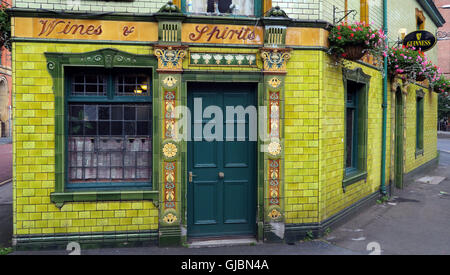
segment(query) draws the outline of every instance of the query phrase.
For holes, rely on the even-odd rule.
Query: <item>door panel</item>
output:
[[[194,191],[194,195],[193,199],[195,212],[193,216],[194,220],[194,224],[217,224],[217,215],[218,217],[217,208],[217,181],[193,181]]]
[[[232,202],[232,204],[226,204],[224,208],[224,223],[233,224],[242,224],[249,223],[248,218],[248,209],[245,204],[249,195],[248,192],[248,181],[224,181],[224,202]]]
[[[255,234],[256,228],[256,165],[257,141],[249,141],[249,115],[239,119],[237,115],[227,121],[226,112],[226,106],[242,106],[245,110],[246,106],[256,106],[256,85],[227,83],[188,83],[188,104],[193,118],[192,139],[195,135],[199,139],[188,142],[188,172],[193,172],[193,180],[188,185],[187,207],[188,223],[188,237],[209,236]],[[210,142],[206,141],[203,136],[200,141],[200,134],[195,132],[195,125],[201,130],[212,120],[216,120],[223,125],[223,140]],[[202,99],[202,111],[211,106],[218,106],[223,112],[223,122],[219,121],[221,117],[213,117],[203,118],[200,114],[195,115],[194,99]],[[244,126],[245,130],[242,141],[237,141],[238,123]],[[234,124],[233,131],[227,132],[227,123]],[[227,141],[225,137],[234,138],[234,141]],[[218,173],[223,173],[223,179]]]

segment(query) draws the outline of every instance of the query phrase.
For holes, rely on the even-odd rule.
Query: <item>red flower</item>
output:
[[[339,35],[338,40],[341,40],[343,38],[340,36]]]
[[[354,34],[352,32],[350,35],[352,36],[350,37],[354,37]]]

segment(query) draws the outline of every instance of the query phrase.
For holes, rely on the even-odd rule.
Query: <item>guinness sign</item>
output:
[[[418,49],[420,48],[423,51],[427,51],[433,48],[435,45],[437,41],[436,37],[431,33],[427,31],[416,31],[409,34],[405,37],[403,41],[403,45],[408,48],[410,48],[414,47]]]

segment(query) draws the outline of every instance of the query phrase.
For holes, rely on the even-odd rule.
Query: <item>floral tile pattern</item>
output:
[[[190,65],[217,66],[236,66],[253,67],[257,67],[256,60],[256,54],[245,54],[223,53],[207,53],[191,52],[189,59]]]

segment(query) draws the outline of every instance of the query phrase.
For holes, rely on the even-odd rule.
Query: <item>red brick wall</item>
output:
[[[438,53],[439,51],[438,60],[438,64],[441,68],[443,73],[448,77],[450,77],[450,9],[443,9],[442,6],[446,5],[450,5],[450,0],[436,0],[435,3],[441,13],[446,21],[445,25],[439,29],[439,32],[445,32],[447,35],[447,40],[442,40],[438,41]]]

